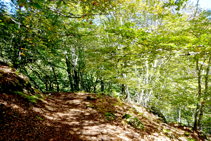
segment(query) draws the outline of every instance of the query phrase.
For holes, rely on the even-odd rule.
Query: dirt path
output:
[[[37,112],[39,112],[49,120],[45,123],[52,126],[52,122],[58,125],[62,125],[66,127],[66,132],[69,133],[70,138],[74,136],[79,140],[140,140],[141,138],[139,133],[132,130],[126,130],[121,122],[122,113],[116,113],[116,120],[108,120],[105,115],[104,116],[105,111],[93,108],[93,105],[96,105],[97,100],[103,99],[96,96],[98,95],[91,95],[91,97],[95,97],[96,100],[87,100],[87,96],[91,94],[77,93],[79,94],[67,93],[54,93],[51,98],[46,101],[45,108],[42,109],[38,108],[32,108]],[[105,106],[109,106],[109,104],[113,104],[113,102],[117,102],[116,99],[106,96],[107,101],[100,101]],[[119,109],[113,107],[110,111]],[[108,101],[112,103],[108,103]],[[110,105],[110,109],[112,106]]]
[[[92,141],[95,140],[136,141],[144,140],[148,141],[153,140],[161,141],[176,140],[184,141],[191,137],[196,140],[200,140],[195,133],[188,129],[175,128],[159,121],[156,117],[149,113],[143,108],[133,105],[138,111],[133,111],[132,105],[121,103],[115,98],[104,95],[77,93],[52,93],[49,97],[42,101],[40,101],[36,104],[31,104],[25,99],[17,95],[0,94],[0,118],[1,116],[0,125],[0,140],[27,140],[34,141],[32,140],[43,141],[64,141],[71,140],[75,141],[84,140],[88,140]],[[129,112],[136,114],[145,126],[144,129],[136,129],[122,122],[122,116]],[[110,116],[106,117],[106,113],[114,113],[114,117]],[[190,135],[185,136],[185,131],[190,131]],[[91,99],[86,97],[91,95]]]

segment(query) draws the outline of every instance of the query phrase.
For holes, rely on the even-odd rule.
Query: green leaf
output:
[[[42,120],[44,119],[38,116],[35,117],[41,120]]]
[[[34,3],[34,6],[39,9],[41,9],[41,7],[38,3]]]
[[[63,3],[64,2],[60,0],[56,3],[58,8],[59,7],[63,4]]]

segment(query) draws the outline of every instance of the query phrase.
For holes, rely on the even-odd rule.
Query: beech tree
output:
[[[211,47],[210,42],[210,12],[201,10],[198,4],[187,7],[189,1],[185,0],[176,1],[144,0],[118,0],[114,1],[108,0],[85,0],[71,1],[63,0],[51,1],[42,0],[32,1],[20,0],[14,3],[16,11],[15,14],[9,14],[4,8],[6,7],[1,7],[0,28],[0,61],[5,61],[21,71],[27,75],[36,88],[42,91],[81,91],[99,93],[104,93],[115,96],[132,103],[137,103],[145,107],[155,106],[161,108],[169,122],[177,120],[179,122],[194,126],[194,129],[198,129],[203,124],[208,127],[210,119],[210,90],[209,86],[210,66],[210,51]]]

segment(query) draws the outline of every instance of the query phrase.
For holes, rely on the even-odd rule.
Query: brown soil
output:
[[[86,140],[129,140],[133,141],[144,140],[150,141],[151,140],[177,140],[184,141],[189,139],[187,138],[192,138],[196,140],[200,140],[195,132],[187,128],[176,127],[165,124],[161,122],[153,115],[147,112],[146,109],[137,106],[124,103],[121,104],[117,99],[105,95],[99,96],[95,94],[77,93],[53,93],[47,98],[45,100],[39,101],[35,104],[28,102],[28,100],[17,94],[8,95],[10,94],[0,93],[0,100],[0,140],[30,140],[45,141]],[[145,126],[143,130],[136,129],[122,121],[122,117],[126,112],[137,116]],[[109,121],[104,113],[114,113],[116,120],[111,117]],[[131,106],[136,107],[137,111],[133,111]],[[87,100],[88,95],[92,97],[92,100]],[[184,133],[189,131],[190,135]]]

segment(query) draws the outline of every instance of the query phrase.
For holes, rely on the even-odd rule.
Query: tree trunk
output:
[[[49,91],[50,86],[49,82],[48,81],[48,76],[46,74],[45,81],[44,79],[45,83],[46,91]],[[49,88],[48,85],[48,83],[49,84]]]
[[[70,63],[67,57],[66,58],[66,63],[68,76],[71,89],[71,91],[74,91],[75,90],[73,85],[72,81],[71,68]]]
[[[85,89],[84,86],[83,73],[84,72],[80,72],[80,81],[81,79],[80,83],[81,87],[81,91],[83,91]]]
[[[124,84],[120,84],[121,93],[122,95],[125,94],[125,85]]]
[[[179,111],[178,115],[179,113],[178,118],[178,122],[181,123],[181,107],[179,107]]]
[[[197,126],[200,128],[201,128],[201,122],[203,117],[203,113],[204,105],[201,105],[199,113],[198,124]]]
[[[24,70],[27,75],[27,76],[32,83],[34,83],[36,89],[37,88],[38,89],[43,93],[42,89],[40,88],[38,84],[33,80],[35,79],[33,79],[29,76],[27,71],[25,67],[21,68]]]
[[[104,82],[101,78],[101,92],[104,92]]]
[[[79,78],[78,73],[74,67],[74,82],[75,90],[79,91]]]
[[[203,116],[203,114],[204,104],[207,99],[208,88],[208,84],[209,74],[210,68],[211,56],[210,56],[208,61],[208,65],[206,70],[205,81],[205,87],[204,94],[203,103],[202,101],[199,115],[198,123],[198,127],[201,127],[201,123]]]
[[[197,130],[198,126],[198,116],[200,108],[199,102],[201,97],[201,67],[199,67],[199,60],[197,57],[196,62],[196,67],[198,79],[198,90],[197,101],[197,105],[194,117],[194,125],[193,129],[196,130]]]
[[[52,67],[52,68],[54,75],[55,83],[56,81],[57,92],[59,92],[59,84],[57,79],[57,75],[56,75],[54,67]]]

